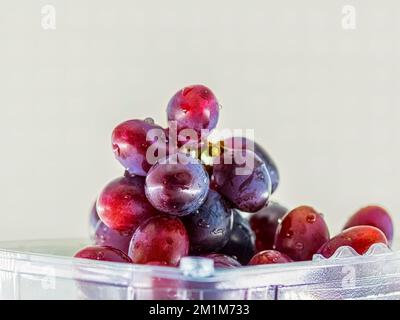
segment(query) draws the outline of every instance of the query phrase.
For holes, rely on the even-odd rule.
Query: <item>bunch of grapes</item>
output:
[[[94,244],[79,251],[76,257],[100,260],[164,266],[178,266],[181,258],[189,255],[206,257],[214,260],[215,266],[221,268],[234,268],[246,265],[284,263],[309,260],[317,253],[329,258],[341,246],[347,245],[354,248],[359,254],[364,254],[373,243],[390,244],[393,237],[393,223],[388,213],[382,207],[370,206],[362,209],[352,216],[341,233],[331,239],[323,215],[310,206],[300,206],[290,211],[278,203],[269,200],[279,185],[279,172],[275,163],[270,156],[260,145],[245,137],[231,137],[214,144],[208,140],[209,134],[217,125],[220,109],[218,101],[210,89],[202,85],[193,85],[178,91],[170,100],[167,107],[168,128],[159,127],[152,119],[138,120],[129,120],[118,125],[112,133],[112,148],[116,158],[125,169],[124,175],[108,183],[99,195],[90,215],[91,235]]]

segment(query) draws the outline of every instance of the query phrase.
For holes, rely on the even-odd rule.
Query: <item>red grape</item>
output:
[[[264,162],[253,152],[249,150],[230,150],[215,159],[213,170],[213,184],[218,192],[230,201],[234,206],[242,211],[249,212],[256,212],[265,206],[271,192],[271,182],[268,171]]]
[[[200,208],[191,214],[183,218],[182,220],[188,232],[190,242],[191,252],[196,254],[200,253],[215,252],[223,247],[228,242],[233,223],[233,215],[232,210],[218,193],[212,190],[209,190],[206,200]]]
[[[263,250],[265,251],[258,252],[250,261],[248,265],[272,264],[285,263],[292,262],[293,260],[285,254],[275,250]]]
[[[237,258],[237,259],[241,264],[246,265],[255,253],[254,238],[253,233],[249,225],[247,220],[242,217],[240,213],[235,210],[233,218],[233,227],[227,244],[218,252],[220,253]]]
[[[377,206],[372,205],[359,209],[354,215],[350,217],[343,229],[346,229],[354,226],[365,225],[373,226],[381,230],[385,235],[389,243],[391,243],[393,239],[393,222],[388,212],[384,208]]]
[[[300,206],[287,213],[283,218],[277,229],[274,244],[274,249],[286,254],[294,260],[297,261],[311,260],[313,256],[321,246],[329,240],[329,233],[328,228],[321,214],[320,214],[311,207],[307,206]]]
[[[107,246],[87,246],[76,253],[73,257],[95,260],[103,261],[118,262],[132,263],[132,261],[126,254],[119,250],[115,248]]]
[[[271,194],[274,193],[278,186],[280,178],[278,169],[274,161],[268,153],[257,143],[247,138],[243,137],[232,137],[224,140],[223,144],[224,148],[231,149],[248,149],[254,152],[258,156],[262,159],[266,165],[271,181]]]
[[[217,268],[234,268],[243,266],[237,261],[237,260],[232,257],[222,254],[214,253],[210,253],[212,254],[203,255],[203,257],[208,258],[214,260],[214,267]]]
[[[80,294],[80,298],[94,300],[99,300],[122,299],[122,292],[120,291],[110,290],[109,286],[101,284],[97,282],[82,280],[77,279],[85,279],[89,276],[90,278],[90,271],[78,264],[75,268],[77,278],[76,280],[76,284]],[[115,248],[107,246],[87,246],[76,253],[74,257],[78,258],[109,262],[132,263],[132,260],[123,252]]]
[[[168,104],[167,111],[168,121],[176,121],[178,134],[184,129],[193,129],[197,135],[199,141],[200,141],[201,131],[205,129],[207,130],[211,130],[215,128],[219,117],[219,104],[213,92],[208,88],[202,85],[192,85],[179,90],[171,99]]]
[[[100,219],[109,227],[115,230],[122,231],[128,231],[133,232],[142,222],[158,213],[156,209],[150,204],[145,195],[144,189],[145,177],[135,176],[129,177],[125,176],[116,179],[110,182],[103,190],[100,194],[97,203],[97,209]]]
[[[371,245],[377,243],[382,243],[387,245],[388,242],[383,232],[377,228],[372,226],[355,226],[342,231],[341,233],[331,239],[320,247],[319,251],[317,252],[327,258],[331,257],[339,247],[344,246],[349,246],[353,248],[357,253],[361,255],[367,252]]]
[[[187,232],[182,222],[177,217],[160,215],[149,219],[145,222],[137,229],[132,238],[129,250],[129,255],[132,259],[134,263],[142,264],[155,263],[159,263],[171,266],[178,266],[181,257],[188,255],[189,249],[189,240]]]
[[[286,208],[275,202],[269,202],[267,206],[264,207],[259,211],[251,215],[249,222],[251,227],[255,234],[256,240],[255,239],[256,250],[259,251],[272,249],[273,247],[276,230],[279,224],[279,220],[289,211]]]
[[[173,215],[179,216],[186,215],[196,210],[202,205],[206,198],[209,187],[209,177],[199,160],[183,154],[171,155],[162,159],[151,168],[146,178],[145,190],[147,198],[154,207],[163,212]]]
[[[120,250],[126,254],[128,254],[129,247],[132,236],[133,235],[131,231],[120,231],[114,230],[105,225],[102,221],[99,221],[96,228],[94,238],[94,244],[102,246],[109,246]]]
[[[159,157],[165,156],[167,145],[164,129],[148,121],[138,120],[129,120],[118,125],[114,130],[112,134],[112,146],[116,158],[130,174],[145,176],[152,165],[156,160],[155,158],[153,163],[148,159],[147,154],[148,149],[151,145],[160,152]],[[147,136],[150,130],[157,130],[159,138]],[[157,155],[157,152],[151,154]],[[150,141],[146,140],[149,138]]]
[[[144,295],[139,299],[150,300],[182,300],[182,292],[184,292],[188,289],[185,288],[185,282],[181,280],[173,278],[161,277],[153,277],[151,280],[151,289],[148,289],[147,292],[143,290]],[[162,264],[152,264],[154,265],[163,266]]]

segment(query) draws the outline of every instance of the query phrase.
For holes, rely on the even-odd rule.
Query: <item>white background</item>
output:
[[[292,207],[303,204],[312,205],[324,213],[333,233],[338,231],[353,211],[368,203],[379,203],[389,208],[398,226],[400,205],[400,112],[399,105],[400,3],[396,1],[322,1],[318,0],[198,1],[170,0],[164,1],[48,0],[0,0],[0,240],[86,236],[87,218],[91,203],[103,185],[122,173],[122,168],[113,158],[109,137],[114,126],[123,120],[151,116],[162,125],[166,124],[165,108],[170,96],[186,84],[203,83],[213,89],[223,107],[219,126],[231,128],[253,128],[257,139],[274,157],[280,168],[282,180],[275,198]],[[41,8],[48,3],[56,8],[56,30],[43,30]],[[342,25],[342,7],[350,4],[356,8],[356,30],[345,30]]]

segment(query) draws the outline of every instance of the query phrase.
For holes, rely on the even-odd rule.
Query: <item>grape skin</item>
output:
[[[207,173],[199,160],[195,159],[183,154],[171,155],[162,159],[151,168],[146,178],[145,189],[145,194],[152,205],[158,210],[171,215],[180,216],[186,215],[191,213],[198,209],[205,201],[209,187],[209,178]],[[174,163],[172,158],[177,156],[178,162]]]

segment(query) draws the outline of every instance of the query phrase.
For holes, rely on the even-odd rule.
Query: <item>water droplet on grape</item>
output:
[[[97,252],[97,260],[102,260],[104,257],[104,253],[102,251],[98,251],[100,252]]]
[[[223,234],[223,230],[221,229],[213,229],[212,232],[212,234],[216,235]]]
[[[197,225],[202,228],[209,228],[210,226],[205,220],[201,219],[197,222]]]
[[[286,234],[284,235],[288,238],[291,238],[293,235],[293,231],[292,230],[288,230]]]
[[[306,221],[309,223],[314,223],[316,220],[316,215],[314,214],[309,214],[308,216],[307,214]]]
[[[153,118],[149,117],[147,117],[144,119],[144,123],[145,122],[149,124],[154,124],[155,123]]]
[[[257,172],[256,175],[256,179],[259,180],[264,180],[264,178],[265,178],[263,173],[261,172]]]

